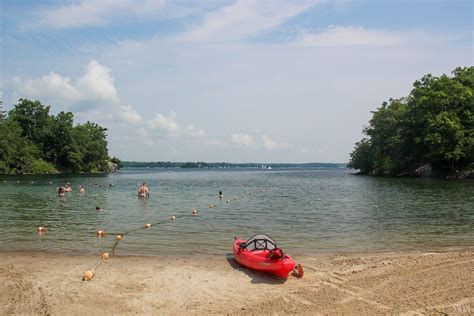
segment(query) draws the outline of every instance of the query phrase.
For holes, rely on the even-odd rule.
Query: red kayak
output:
[[[289,255],[283,254],[282,250],[277,247],[275,241],[266,235],[258,234],[247,240],[243,240],[236,237],[233,246],[233,253],[235,258],[238,263],[249,268],[267,273],[273,274],[286,279],[295,267],[295,262]],[[298,264],[298,273],[301,269],[300,275],[302,276],[302,268]]]

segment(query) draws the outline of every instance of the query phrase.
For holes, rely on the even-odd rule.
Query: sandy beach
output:
[[[286,281],[240,267],[231,256],[225,257],[135,257],[113,256],[99,266],[93,279],[83,284],[81,279],[84,272],[97,264],[99,258],[92,256],[70,256],[54,254],[0,252],[0,314],[87,314],[91,315],[108,314],[155,314],[166,315],[187,314],[262,315],[305,314],[398,314],[413,315],[446,313],[451,314],[474,313],[474,250],[470,250],[425,253],[413,252],[359,254],[320,254],[296,257],[305,267],[305,276],[301,279],[292,276]]]

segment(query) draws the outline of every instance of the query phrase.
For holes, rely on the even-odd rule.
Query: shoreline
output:
[[[200,256],[113,256],[99,266],[93,279],[83,284],[81,279],[84,272],[94,267],[99,261],[99,255],[74,255],[38,252],[0,251],[0,314],[103,314],[127,314],[131,313],[168,315],[193,314],[265,315],[291,313],[312,315],[337,313],[342,314],[365,313],[373,314],[408,313],[412,314],[441,312],[451,314],[474,311],[474,248],[435,252],[411,251],[344,253],[316,253],[312,255],[294,256],[305,268],[305,277],[301,279],[290,276],[287,281],[241,267],[229,256],[204,255]]]

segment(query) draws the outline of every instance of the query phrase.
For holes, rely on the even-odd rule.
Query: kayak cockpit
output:
[[[262,234],[257,234],[252,237],[245,242],[240,243],[239,246],[241,250],[245,249],[248,251],[256,252],[257,251],[272,250],[277,249],[277,247],[276,243],[273,239],[266,235]]]

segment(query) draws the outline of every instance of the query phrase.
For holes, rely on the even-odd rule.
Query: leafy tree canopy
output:
[[[110,159],[108,153],[106,135],[107,129],[90,122],[74,126],[73,113],[69,112],[61,112],[56,115],[50,115],[50,107],[44,105],[40,102],[21,98],[7,116],[0,113],[0,156],[0,173],[52,173],[60,171],[67,172],[107,172],[107,163]]]
[[[350,155],[349,167],[359,169],[364,174],[375,174],[398,175],[410,173],[421,165],[430,164],[433,168],[450,172],[469,167],[474,161],[474,67],[458,67],[452,73],[452,77],[445,75],[438,77],[427,75],[413,83],[414,88],[406,98],[396,99],[390,99],[374,112],[368,126],[364,130],[365,138],[360,142],[356,143],[355,149]]]

